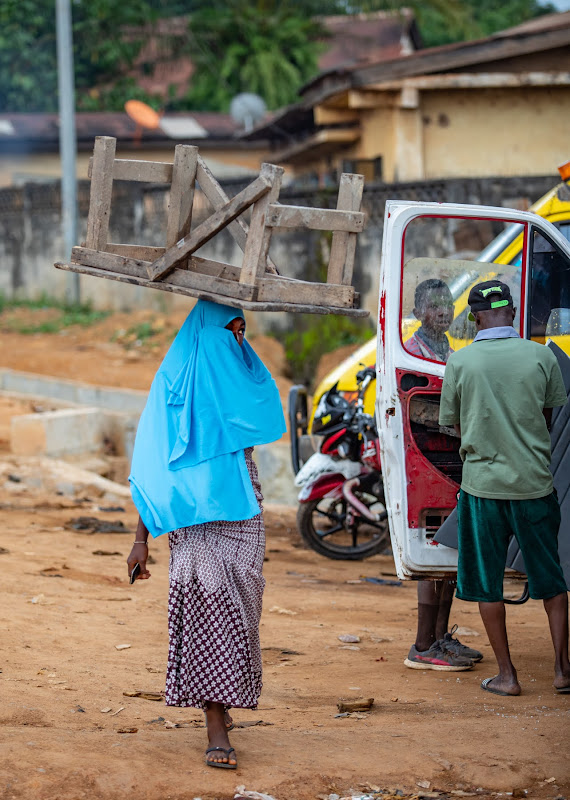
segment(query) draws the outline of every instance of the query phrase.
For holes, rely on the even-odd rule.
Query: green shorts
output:
[[[457,597],[466,601],[495,602],[503,600],[503,582],[508,546],[511,535],[515,536],[523,556],[528,580],[530,596],[534,599],[547,599],[566,592],[567,588],[558,553],[558,532],[561,517],[558,501],[554,493],[538,499],[507,500],[480,498],[461,490],[457,506],[458,520],[458,570]]]

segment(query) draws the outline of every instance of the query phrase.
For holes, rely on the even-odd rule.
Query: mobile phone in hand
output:
[[[130,574],[130,584],[132,585],[141,571],[140,563],[137,562]]]

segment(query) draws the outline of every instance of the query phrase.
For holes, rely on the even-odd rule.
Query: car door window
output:
[[[469,344],[476,334],[474,323],[468,319],[468,294],[472,286],[482,281],[498,278],[509,285],[517,308],[519,304],[522,266],[470,260],[454,249],[459,240],[464,242],[467,230],[474,241],[485,243],[484,236],[492,236],[496,228],[486,219],[478,230],[478,220],[444,219],[436,217],[418,217],[408,225],[404,237],[401,302],[401,340],[404,350],[412,355],[429,361],[445,363],[452,352]],[[462,238],[458,239],[456,233],[462,230]],[[501,225],[501,220],[491,222]]]
[[[570,336],[570,260],[545,234],[535,229],[532,233],[532,246],[530,262],[530,308],[528,330],[529,337],[543,343],[550,336]],[[566,226],[565,236],[569,232],[570,226]]]

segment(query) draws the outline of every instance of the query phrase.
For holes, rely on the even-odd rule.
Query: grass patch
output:
[[[370,317],[366,318],[355,318],[339,315],[328,315],[293,314],[293,329],[283,333],[274,332],[273,335],[283,343],[290,372],[294,381],[303,383],[313,390],[318,363],[323,355],[346,345],[362,344],[375,335],[375,327]],[[323,232],[314,242],[313,257],[307,265],[305,276],[307,280],[326,282],[332,236],[331,232]]]
[[[369,319],[357,318],[356,319],[338,315],[296,315],[296,329],[278,337],[284,345],[293,380],[308,385],[312,389],[318,364],[323,355],[345,345],[364,343],[374,335],[374,327]]]
[[[108,316],[111,312],[94,310],[90,302],[82,303],[71,303],[43,294],[37,299],[8,299],[0,293],[0,307],[1,323],[3,328],[17,333],[26,334],[46,333],[51,334],[57,333],[66,328],[77,325],[83,327],[88,327]],[[28,314],[26,319],[10,318],[10,311],[27,310],[31,312],[38,311],[37,320],[30,319]]]
[[[111,340],[129,348],[133,346],[139,347],[148,344],[154,344],[150,340],[164,332],[164,324],[158,324],[153,320],[148,320],[139,323],[127,329],[121,329],[116,331]]]

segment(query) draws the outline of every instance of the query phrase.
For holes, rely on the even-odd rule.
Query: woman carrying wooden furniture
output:
[[[279,395],[272,377],[247,342],[242,310],[200,300],[188,317],[157,372],[137,432],[130,479],[133,498],[140,515],[135,541],[128,559],[129,574],[139,563],[138,579],[149,579],[147,537],[168,533],[170,546],[169,649],[166,684],[166,705],[189,706],[205,709],[209,742],[206,765],[235,770],[237,761],[227,733],[232,724],[227,712],[230,707],[256,708],[261,688],[261,663],[259,629],[264,583],[262,572],[265,544],[260,485],[252,455],[252,447],[279,439],[286,430]]]

